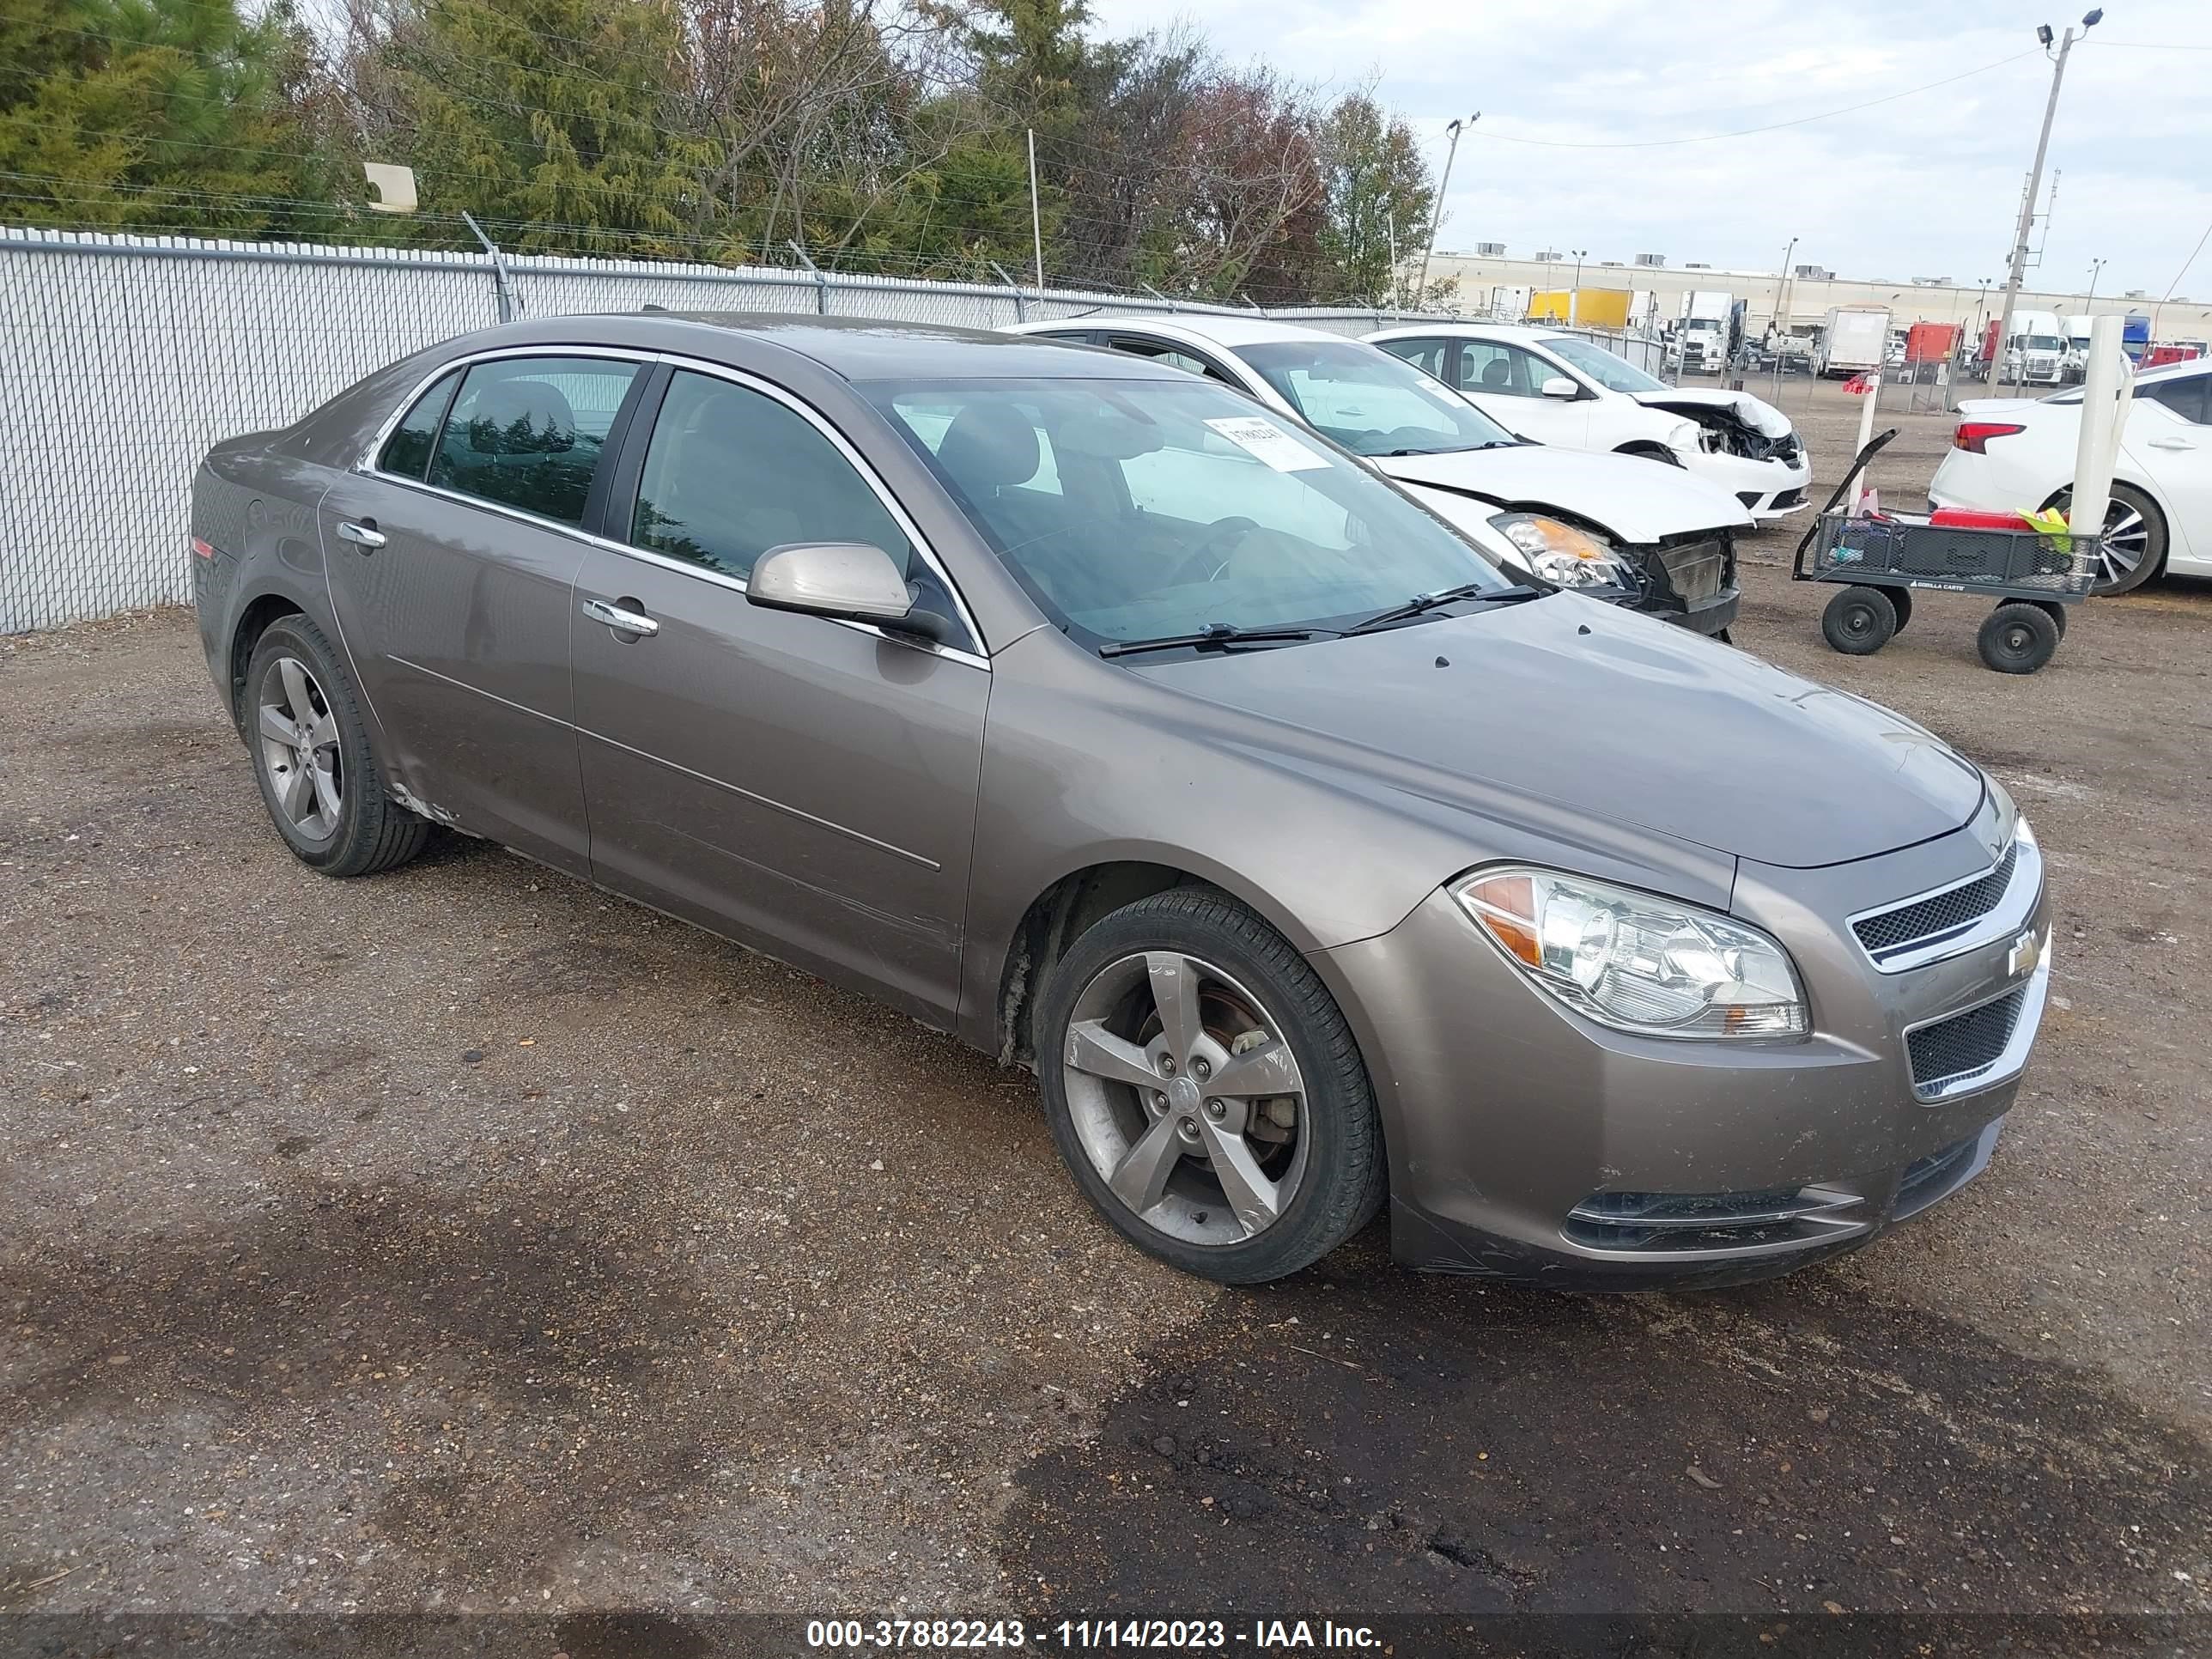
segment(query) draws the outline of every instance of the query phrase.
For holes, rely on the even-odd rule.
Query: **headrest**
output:
[[[948,428],[937,452],[938,461],[957,484],[971,493],[988,495],[1000,488],[1025,483],[1038,472],[1042,453],[1035,427],[1018,410],[1006,404],[975,403],[963,409]]]
[[[558,389],[542,380],[523,380],[498,383],[486,389],[468,423],[471,446],[481,453],[504,454],[545,453],[568,450],[573,447],[576,422],[571,404]]]

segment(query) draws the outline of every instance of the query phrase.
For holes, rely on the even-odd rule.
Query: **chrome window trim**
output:
[[[1879,973],[1891,975],[1908,971],[1974,951],[2018,933],[2032,915],[2044,884],[2044,868],[2039,846],[2032,836],[2014,836],[2015,862],[2011,879],[1997,902],[1984,915],[1961,927],[1877,955],[1857,937],[1856,924],[1939,897],[1987,878],[2002,860],[2003,849],[1988,867],[1978,873],[1854,913],[1844,919],[1854,941]]]
[[[611,347],[530,345],[487,349],[441,362],[421,380],[386,419],[353,469],[358,473],[566,536],[587,546],[630,556],[743,593],[748,591],[743,580],[501,503],[385,471],[375,463],[390,435],[422,395],[449,373],[483,362],[532,356],[601,359],[641,366],[661,364],[708,374],[756,391],[789,408],[828,439],[891,514],[920,556],[944,586],[970,640],[983,647],[984,637],[953,577],[905,509],[845,437],[809,405],[783,389],[740,369],[678,354]],[[987,652],[888,632],[877,625],[852,619],[826,617],[819,619],[988,672],[990,665]]]
[[[1915,1079],[1911,1084],[1917,1101],[1924,1105],[1931,1105],[2001,1085],[2015,1079],[2024,1069],[2037,1036],[2045,1006],[2051,968],[2052,947],[2049,929],[2042,934],[2039,963],[2026,981],[2021,1008],[2006,1046],[1986,1067],[1923,1085]],[[2021,991],[2023,983],[2014,981],[1988,997],[1906,1027],[1905,1036],[1972,1012]],[[1910,1076],[1909,1047],[1905,1059]]]

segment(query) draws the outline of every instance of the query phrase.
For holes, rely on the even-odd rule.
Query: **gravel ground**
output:
[[[1936,596],[1879,656],[1837,657],[1818,638],[1819,591],[1787,582],[1788,529],[1752,540],[1740,644],[1923,720],[2003,777],[2039,824],[2059,902],[2055,1003],[1995,1165],[1966,1193],[1856,1256],[1752,1291],[1606,1300],[1524,1293],[1393,1270],[1378,1231],[1286,1286],[1224,1292],[1152,1266],[1092,1221],[1058,1166],[1027,1079],[797,973],[471,842],[364,883],[326,883],[283,854],[207,683],[188,617],[164,611],[0,643],[0,1073],[12,1136],[0,1201],[0,1610],[659,1610],[674,1625],[720,1608],[1214,1610],[1272,1599],[1403,1609],[2206,1610],[2212,1607],[2212,1368],[2207,1367],[2212,1103],[2206,852],[2212,845],[2212,586],[2175,583],[2079,612],[2054,665],[2032,679],[1989,674],[1972,654],[1978,607]],[[1832,480],[1856,414],[1838,391],[1793,382],[1784,397]],[[1893,500],[1923,489],[1949,422],[1911,416],[1875,476]]]

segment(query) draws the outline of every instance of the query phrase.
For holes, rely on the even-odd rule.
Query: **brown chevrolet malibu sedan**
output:
[[[1509,580],[1442,520],[1315,432],[1169,365],[1021,338],[887,324],[662,314],[538,320],[453,340],[375,374],[291,427],[218,445],[193,480],[192,562],[205,651],[276,829],[299,859],[332,876],[368,875],[409,858],[436,826],[484,838],[842,982],[1037,1073],[1054,1137],[1085,1195],[1129,1239],[1187,1269],[1229,1281],[1272,1279],[1316,1260],[1386,1206],[1401,1261],[1566,1285],[1720,1280],[1775,1273],[1851,1246],[1960,1187],[1986,1164],[2039,1028],[2049,974],[2043,867],[2033,835],[2001,787],[1920,726],[1705,640],[1565,591]]]

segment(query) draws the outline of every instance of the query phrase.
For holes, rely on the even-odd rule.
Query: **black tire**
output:
[[[2056,600],[2029,601],[2050,617],[2056,627],[2058,638],[2063,641],[2067,630],[2069,606]]]
[[[1715,631],[1710,637],[1722,643],[1732,645],[1732,629],[1725,627]]]
[[[1347,1240],[1377,1212],[1386,1193],[1384,1148],[1372,1088],[1352,1033],[1326,987],[1299,953],[1260,917],[1217,889],[1176,888],[1132,902],[1092,925],[1054,967],[1043,988],[1035,1030],[1041,1088],[1051,1133],[1076,1182],[1105,1220],[1139,1247],[1187,1273],[1224,1284],[1255,1284],[1279,1279],[1312,1264]],[[1280,1032],[1304,1084],[1299,1133],[1309,1137],[1301,1177],[1279,1217],[1236,1243],[1203,1243],[1181,1238],[1147,1222],[1115,1194],[1085,1148],[1068,1095],[1066,1059],[1078,1001],[1092,985],[1136,954],[1176,952],[1216,964],[1250,992]],[[1135,1104],[1138,1093],[1128,1090],[1123,1104]]]
[[[394,867],[419,854],[429,833],[429,824],[392,799],[371,750],[355,683],[338,654],[317,625],[296,613],[275,621],[258,638],[247,665],[240,719],[260,792],[273,823],[295,857],[322,874],[336,878],[361,876]],[[319,713],[329,716],[331,740],[317,748],[329,752],[337,805],[330,827],[324,833],[298,821],[282,799],[283,787],[259,720],[265,695],[278,695],[288,659],[308,670],[311,708],[314,693],[320,693]]]
[[[1888,592],[1882,589],[1855,585],[1844,589],[1830,600],[1822,615],[1823,635],[1832,648],[1844,654],[1867,655],[1880,650],[1893,635],[1899,626],[1897,610]]]
[[[2035,673],[2050,660],[2059,642],[2059,628],[2041,605],[2016,601],[1999,605],[1983,623],[1978,634],[1978,651],[1985,665],[1995,672],[2014,674]]]
[[[2133,592],[2163,570],[2170,541],[2166,521],[2158,508],[2141,490],[2128,483],[2113,483],[2106,521],[2108,532],[2118,532],[2126,538],[2128,550],[2136,560],[2132,568],[2121,570],[2109,581],[2100,575],[2089,590],[2095,597],[2112,597]],[[2071,488],[2058,491],[2045,506],[2063,511],[2069,508]],[[2136,552],[2139,535],[2140,553]]]
[[[1907,627],[1912,616],[1914,601],[1911,589],[1899,587],[1883,590],[1893,605],[1896,618],[1894,633],[1901,633]]]

